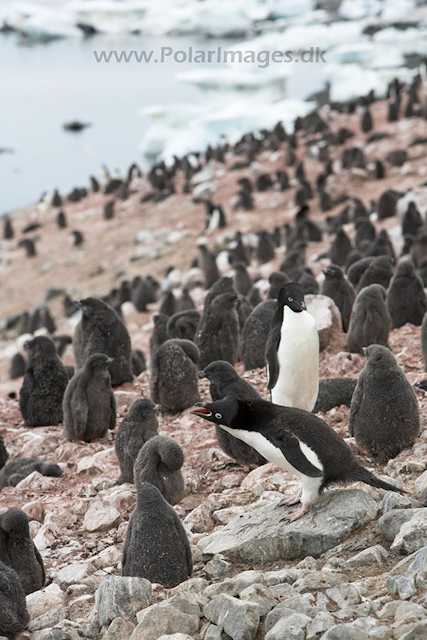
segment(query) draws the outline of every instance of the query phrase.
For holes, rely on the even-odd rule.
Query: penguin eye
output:
[[[216,413],[215,416],[216,419],[222,419],[222,414],[218,413]]]
[[[293,301],[293,298],[292,297],[288,297],[288,301],[291,302]]]

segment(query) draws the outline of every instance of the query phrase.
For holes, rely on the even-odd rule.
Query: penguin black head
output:
[[[235,380],[239,378],[238,374],[234,368],[229,362],[218,360],[211,363],[203,370],[198,372],[199,378],[206,378],[215,384],[215,383],[219,383],[224,382],[228,380]]]
[[[343,274],[342,270],[337,266],[332,264],[323,269],[323,274],[325,275],[326,279],[342,279],[343,275]]]
[[[107,369],[108,365],[114,361],[114,359],[104,354],[100,353],[95,353],[88,358],[86,362],[86,367],[93,371]]]
[[[54,343],[49,337],[45,336],[37,336],[31,340],[25,342],[23,346],[25,350],[29,352],[29,354],[35,354],[43,352],[45,354],[56,355],[56,348]]]
[[[382,362],[384,363],[391,362],[395,363],[395,359],[393,355],[390,350],[386,347],[381,345],[375,344],[362,348],[364,354],[366,358],[369,363],[377,363]]]
[[[231,426],[239,411],[239,401],[231,396],[227,396],[224,398],[212,403],[197,403],[194,405],[198,408],[192,410],[190,413],[196,415],[216,424],[221,425]],[[234,425],[233,428],[239,428]]]
[[[282,307],[287,306],[294,312],[301,312],[306,309],[306,305],[304,299],[304,291],[303,287],[299,283],[292,282],[285,285],[280,291],[278,297],[278,308]]]

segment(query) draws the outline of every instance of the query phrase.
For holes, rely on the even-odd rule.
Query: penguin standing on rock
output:
[[[227,362],[223,361],[211,362],[204,370],[199,371],[199,378],[207,378],[210,382],[210,392],[212,401],[216,401],[228,396],[232,396],[239,400],[244,400],[261,399],[261,397],[254,387],[245,380],[239,376],[234,367]],[[241,465],[255,464],[260,465],[265,464],[266,460],[257,451],[240,440],[236,438],[217,425],[215,425],[216,434],[220,447],[227,455],[234,459]]]
[[[271,324],[276,308],[276,300],[272,299],[268,299],[258,304],[251,313],[245,322],[241,336],[241,343],[240,353],[241,359],[244,365],[245,371],[264,367],[266,363],[266,359],[265,355],[267,338]]]
[[[156,415],[156,411],[159,406],[154,404],[151,400],[145,399],[137,399],[130,407],[125,417],[119,427],[115,440],[115,449],[121,472],[120,478],[118,479],[117,484],[121,484],[125,482],[132,483],[134,480],[134,464],[140,450],[149,439],[157,435],[158,431],[158,421]]]
[[[28,359],[20,393],[19,406],[26,426],[32,427],[54,425],[59,424],[63,419],[62,401],[68,382],[68,377],[62,362],[57,354],[54,342],[46,336],[37,336],[23,345],[28,353]]]
[[[192,342],[187,340],[170,339],[160,346],[151,363],[151,375],[150,380],[151,398],[153,402],[161,404],[164,411],[175,414],[184,410],[199,400],[197,366],[200,356],[199,348]]]
[[[0,634],[10,640],[14,640],[27,626],[30,620],[26,605],[25,593],[18,575],[12,568],[0,561]]]
[[[123,549],[122,564],[122,576],[142,577],[154,583],[159,583],[166,587],[174,587],[188,579],[191,575],[193,566],[190,545],[184,528],[175,510],[166,502],[157,488],[148,482],[144,482],[137,488],[137,504],[130,518]]]
[[[404,493],[400,489],[379,479],[360,464],[346,443],[331,427],[318,417],[300,409],[279,406],[263,400],[241,401],[228,395],[227,397],[214,403],[201,403],[191,413],[219,425],[232,435],[239,438],[257,450],[261,455],[281,468],[298,477],[301,481],[301,491],[282,500],[280,504],[295,504],[301,501],[301,507],[285,517],[293,521],[303,516],[325,488],[334,483],[343,484],[349,482],[359,481],[384,490]]]
[[[204,368],[213,361],[218,360],[225,360],[234,365],[237,361],[238,357],[239,339],[239,320],[236,308],[238,297],[236,293],[224,293],[214,298],[209,307],[204,323],[202,317],[202,324],[199,334],[198,342],[200,350],[200,367]]]
[[[330,297],[336,304],[341,314],[343,330],[347,333],[350,317],[356,294],[352,285],[345,277],[341,269],[335,265],[331,265],[323,269],[323,273],[326,278],[322,284],[321,291],[322,295]]]
[[[185,490],[184,480],[182,475],[181,468],[184,462],[184,455],[182,449],[179,444],[167,436],[155,435],[146,442],[140,450],[135,461],[134,468],[134,481],[137,489],[144,482],[148,482],[157,487],[165,499],[172,505],[180,502],[184,496]]]
[[[5,563],[13,568],[19,576],[26,595],[39,590],[44,586],[45,578],[45,572],[43,561],[37,548],[31,539],[29,525],[28,517],[26,513],[18,509],[10,509],[0,516],[0,556]]]
[[[190,340],[195,342],[201,316],[197,310],[193,309],[188,309],[174,314],[169,320],[167,324],[167,332],[170,338]]]
[[[95,439],[104,437],[109,429],[114,429],[116,421],[116,403],[111,387],[111,379],[108,367],[113,360],[104,354],[93,354],[87,360],[83,368],[77,371],[69,383],[66,390],[63,403],[64,417],[64,429],[67,438],[72,441],[81,440],[89,442]]]
[[[378,284],[372,284],[361,290],[357,296],[352,311],[347,336],[347,347],[350,352],[355,353],[363,353],[363,347],[367,347],[373,344],[377,344],[388,346],[388,340],[391,322],[386,303],[387,294],[384,288]]]
[[[82,368],[91,354],[102,353],[113,359],[109,366],[112,386],[119,385],[133,380],[132,365],[132,353],[130,337],[125,324],[117,313],[111,306],[99,299],[91,297],[76,302],[82,311],[82,318],[76,327],[73,342],[75,363],[77,368]]]
[[[361,372],[353,396],[350,409],[348,428],[351,436],[355,437],[357,443],[360,448],[386,460],[394,458],[406,447],[411,446],[420,433],[420,419],[417,399],[414,392],[403,371],[398,365],[395,358],[388,348],[376,344],[364,349],[364,353],[367,359],[365,367]]]
[[[411,260],[404,260],[398,266],[389,286],[387,297],[387,305],[390,315],[392,328],[399,328],[408,322],[419,327],[422,323],[424,315],[427,310],[427,299],[421,278],[416,274],[414,265]]]
[[[205,279],[205,288],[207,289],[211,288],[214,283],[220,278],[220,274],[217,266],[215,256],[211,253],[204,240],[203,239],[198,241],[198,244],[201,256],[201,267],[204,273]]]
[[[296,283],[289,283],[282,288],[278,296],[276,311],[272,321],[266,349],[268,388],[271,392],[271,398],[273,403],[284,406],[293,407],[309,411],[313,409],[318,395],[319,339],[315,321],[313,317],[306,310],[303,287]]]

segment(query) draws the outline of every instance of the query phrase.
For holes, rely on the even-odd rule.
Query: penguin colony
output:
[[[284,224],[279,215],[275,227],[252,234],[226,232],[234,214],[218,201],[202,200],[207,212],[186,281],[170,267],[162,280],[145,273],[121,282],[105,295],[78,299],[61,289],[48,291],[43,306],[5,321],[6,331],[27,337],[24,354],[19,350],[11,360],[10,379],[23,378],[18,402],[26,427],[53,426],[64,431],[64,437],[82,447],[96,439],[113,439],[120,472],[117,483],[134,483],[137,497],[123,546],[122,576],[140,576],[172,588],[192,575],[190,542],[173,505],[180,503],[188,492],[184,482],[185,458],[180,444],[162,433],[165,414],[176,416],[196,404],[192,414],[214,424],[219,446],[233,463],[249,469],[269,461],[298,477],[302,490],[280,503],[302,505],[285,516],[292,521],[303,516],[328,485],[358,481],[392,492],[404,491],[370,473],[358,460],[335,430],[314,414],[342,405],[351,407],[348,428],[361,451],[388,461],[413,444],[421,432],[417,398],[389,346],[389,332],[410,323],[420,327],[423,359],[427,371],[427,235],[426,208],[414,194],[385,189],[375,203],[337,192],[333,182],[338,171],[363,170],[370,180],[381,180],[408,159],[401,149],[376,160],[372,170],[362,149],[351,144],[354,133],[348,129],[335,130],[318,110],[296,121],[296,134],[288,135],[280,123],[271,131],[246,135],[233,147],[225,143],[202,154],[175,160],[171,168],[160,162],[145,177],[150,189],[140,195],[141,203],[158,203],[173,195],[181,185],[183,194],[191,194],[191,179],[208,161],[224,164],[233,153],[243,159],[230,168],[244,170],[263,150],[282,150],[283,167],[275,172],[237,178],[233,212],[256,210],[259,193],[293,193],[294,222]],[[41,588],[45,581],[43,561],[29,536],[28,517],[17,508],[0,515],[0,602],[8,611],[7,621],[0,621],[0,633],[11,638],[26,627],[25,594]],[[347,351],[367,358],[359,378],[319,379],[319,336],[315,318],[310,312],[310,301],[319,294],[330,298],[338,308]],[[114,387],[130,384],[147,369],[145,353],[130,341],[125,312],[129,304],[139,313],[154,311],[149,349],[149,396],[134,401],[116,427],[117,411]],[[0,441],[0,488],[13,487],[35,470],[65,483],[63,468],[54,463],[29,457],[8,461],[7,442]],[[139,193],[142,176],[133,166],[126,179],[108,177],[105,186],[91,178],[91,191],[108,195],[102,213],[106,225],[115,220],[121,202]],[[66,204],[83,200],[90,194],[87,188],[75,188],[65,199],[56,191],[52,203],[59,234],[67,233],[73,217]],[[370,112],[373,95],[347,105],[331,105],[332,111],[353,113],[362,108],[360,127],[367,136],[375,121]],[[43,224],[28,224],[18,244],[30,260],[37,259],[37,243]],[[63,316],[77,320],[73,337],[58,333],[49,302],[62,298]],[[235,370],[242,363],[244,371],[267,367],[263,388],[256,389]],[[404,103],[421,90],[417,76],[409,87],[393,83],[393,95]],[[308,141],[317,151],[319,173],[313,178],[305,166],[303,147]],[[394,241],[380,222],[399,216],[402,244]],[[85,251],[85,234],[73,229],[74,251]],[[14,220],[6,217],[3,236],[10,243],[15,237]],[[201,402],[204,378],[209,381],[211,402]],[[313,255],[312,248],[328,237],[329,250]],[[63,364],[73,351],[74,371]],[[309,217],[317,202],[322,217]],[[201,283],[206,292],[202,305],[198,287]],[[340,167],[331,158],[338,148]],[[420,105],[414,117],[426,117]],[[390,122],[397,115],[390,109]],[[193,421],[193,429],[204,427]]]

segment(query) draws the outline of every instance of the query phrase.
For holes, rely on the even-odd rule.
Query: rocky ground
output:
[[[166,635],[172,640],[262,639],[273,640],[363,640],[370,638],[413,640],[427,637],[427,511],[417,499],[427,484],[427,399],[417,390],[423,430],[415,444],[386,465],[361,453],[347,433],[348,408],[332,409],[324,418],[358,454],[362,463],[378,475],[386,475],[409,493],[403,497],[356,484],[328,491],[305,517],[290,525],[283,519],[287,509],[275,507],[283,495],[293,491],[296,480],[270,463],[248,472],[226,457],[217,445],[214,428],[185,412],[179,416],[160,416],[159,433],[173,437],[184,449],[187,495],[176,508],[189,534],[195,564],[192,579],[170,590],[137,578],[120,578],[121,551],[127,524],[136,497],[133,485],[114,485],[119,473],[112,432],[103,440],[88,444],[67,442],[60,427],[24,428],[15,394],[23,380],[8,381],[7,368],[17,340],[12,332],[3,332],[0,348],[0,430],[12,458],[35,457],[58,462],[67,474],[62,478],[46,478],[36,473],[0,492],[0,513],[11,507],[24,508],[31,522],[31,532],[47,567],[47,587],[27,597],[31,621],[23,637],[33,640],[62,640],[88,638],[155,640]],[[17,232],[36,217],[44,226],[36,231],[38,256],[26,259],[16,239],[1,244],[2,317],[35,309],[51,286],[67,289],[76,297],[105,294],[122,279],[149,273],[159,278],[170,264],[185,272],[197,254],[196,239],[204,229],[204,206],[179,193],[158,204],[141,204],[140,197],[149,188],[144,178],[132,183],[133,194],[123,203],[116,203],[116,217],[104,221],[101,210],[108,197],[95,193],[78,203],[65,205],[70,228],[81,230],[86,240],[82,248],[72,247],[68,230],[58,230],[55,220],[57,209],[29,207],[12,217]],[[426,145],[408,146],[417,137],[427,137],[427,121],[412,117],[393,124],[386,123],[386,103],[376,103],[372,109],[376,130],[389,133],[388,138],[368,144],[359,127],[360,115],[330,114],[331,128],[351,127],[357,135],[343,147],[361,146],[369,160],[383,159],[392,148],[406,149],[410,159],[400,168],[386,165],[387,178],[375,181],[370,170],[340,170],[339,159],[343,146],[332,152],[336,170],[327,187],[334,197],[344,192],[361,198],[367,206],[387,188],[406,190],[427,181]],[[293,201],[294,190],[257,193],[254,212],[232,211],[238,177],[284,169],[283,150],[262,153],[250,168],[232,172],[212,163],[208,183],[227,214],[228,228],[216,232],[208,243],[221,245],[223,236],[291,223],[296,210]],[[390,347],[411,383],[424,378],[418,327],[407,325],[391,332]],[[321,356],[320,377],[357,376],[364,365],[364,357],[345,352],[345,335],[334,330]],[[130,302],[122,308],[134,348],[142,348],[146,354],[152,325],[149,313],[137,313]],[[149,396],[149,375],[146,371],[132,382],[115,389],[119,422],[135,399]],[[323,165],[300,144],[297,154],[305,158],[308,177],[312,181]],[[309,262],[317,275],[326,262],[315,258],[330,244],[326,241],[308,248]],[[252,274],[267,278],[284,257],[279,249],[276,260],[261,266],[252,264]],[[397,217],[378,222],[376,227],[388,229],[399,251],[399,227]],[[264,369],[243,374],[267,398]],[[60,333],[73,332],[55,300],[50,304]],[[196,285],[191,293],[202,309],[204,290]],[[311,217],[325,220],[314,199]],[[200,381],[201,399],[209,400],[207,383]],[[64,362],[72,365],[72,350],[66,352]],[[227,168],[237,159],[227,157]]]

